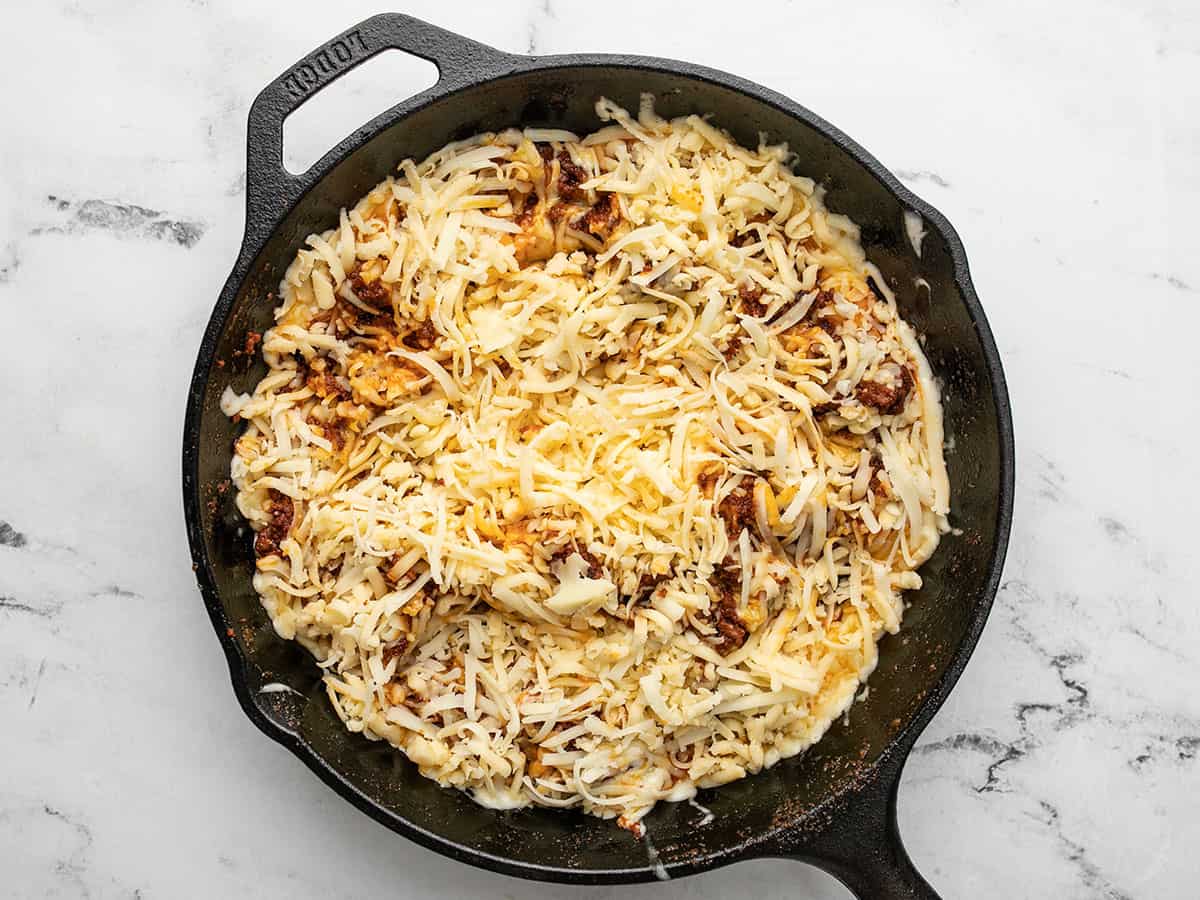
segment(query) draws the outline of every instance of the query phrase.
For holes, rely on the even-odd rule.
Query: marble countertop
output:
[[[957,225],[1007,367],[1018,439],[1017,514],[1006,573],[990,623],[964,677],[915,750],[899,795],[901,827],[915,862],[945,897],[1193,898],[1200,828],[1200,625],[1195,614],[1197,558],[1187,524],[1200,499],[1196,460],[1200,270],[1193,211],[1200,205],[1200,12],[1189,2],[876,2],[854,6],[761,0],[752,18],[708,2],[682,16],[646,2],[421,3],[404,10],[512,52],[622,51],[685,58],[738,73],[794,97],[851,134]],[[0,132],[0,423],[5,459],[0,478],[0,896],[560,897],[849,897],[829,876],[795,862],[755,861],[669,885],[575,890],[505,879],[449,861],[393,835],[352,808],[251,725],[237,706],[191,574],[178,489],[182,410],[196,346],[242,236],[246,108],[257,91],[302,54],[377,8],[365,3],[47,1],[8,12],[10,74]],[[356,125],[432,79],[403,58],[341,95],[342,108],[289,133],[289,159],[311,159]]]

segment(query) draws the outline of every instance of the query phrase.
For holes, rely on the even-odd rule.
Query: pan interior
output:
[[[656,110],[665,117],[704,112],[744,144],[755,146],[761,132],[771,141],[786,141],[798,156],[797,169],[826,185],[828,206],[861,224],[863,245],[895,291],[902,313],[921,333],[930,362],[943,387],[954,525],[962,532],[948,535],[921,572],[925,587],[911,595],[902,634],[884,639],[868,698],[803,758],[786,761],[763,773],[696,797],[715,817],[701,828],[702,813],[690,804],[660,804],[645,822],[662,861],[698,865],[796,819],[869,767],[935,689],[961,643],[966,640],[987,585],[1000,527],[1002,460],[1001,418],[991,384],[985,349],[955,276],[953,249],[941,232],[928,225],[919,260],[905,236],[902,202],[870,170],[818,129],[739,90],[688,75],[636,67],[566,65],[510,75],[435,101],[385,128],[334,166],[282,221],[239,287],[214,352],[226,365],[212,368],[201,398],[198,441],[200,527],[217,593],[234,633],[251,696],[265,683],[283,683],[303,696],[277,690],[258,697],[268,716],[289,729],[385,818],[401,819],[443,841],[509,860],[521,867],[605,871],[647,868],[646,846],[612,823],[573,812],[538,810],[492,812],[422,777],[396,751],[347,732],[324,698],[315,664],[302,648],[277,638],[250,585],[253,563],[250,536],[225,483],[237,427],[219,412],[222,390],[250,391],[265,369],[240,353],[247,331],[268,329],[280,275],[308,234],[335,225],[340,207],[351,205],[408,156],[420,158],[453,139],[519,124],[565,127],[582,134],[599,127],[592,106],[602,94],[634,110],[642,90],[656,94]]]

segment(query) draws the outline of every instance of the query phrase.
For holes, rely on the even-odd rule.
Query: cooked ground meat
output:
[[[820,310],[826,307],[833,305],[835,301],[835,297],[832,291],[822,289],[818,291],[817,295],[813,303],[808,312],[807,317],[812,317]]]
[[[834,303],[834,296],[832,292],[825,290],[820,290],[808,310],[800,321],[805,324],[818,326],[827,333],[833,336],[835,325],[840,319],[817,315],[822,311]],[[798,302],[804,295],[798,293],[791,303],[784,304],[772,317],[772,322],[780,318]]]
[[[288,536],[294,516],[294,505],[291,498],[271,487],[268,491],[268,498],[265,508],[269,517],[268,523],[257,533],[254,546],[257,556],[265,556],[280,552],[280,543]]]
[[[425,351],[432,349],[438,338],[439,334],[436,327],[430,319],[425,319],[417,325],[417,327],[403,338],[402,342],[411,349]]]
[[[765,314],[767,306],[759,301],[765,290],[760,286],[752,281],[739,287],[738,295],[742,311],[748,315],[756,318],[760,318]]]
[[[659,585],[670,578],[670,574],[663,574],[653,575],[649,573],[644,573],[639,576],[638,584],[631,598],[635,605],[647,603]]]
[[[587,172],[572,161],[570,154],[564,150],[560,150],[557,156],[560,166],[557,186],[559,197],[572,202],[578,202],[586,199],[586,192],[580,188],[581,184],[588,180]]]
[[[321,399],[332,398],[336,402],[351,399],[351,393],[350,389],[343,386],[336,377],[327,371],[323,371],[313,368],[307,373],[305,381],[308,387]]]
[[[749,636],[749,631],[738,615],[738,599],[741,589],[741,569],[727,560],[715,567],[710,582],[717,592],[718,598],[717,603],[711,607],[709,615],[716,629],[715,647],[723,656],[742,646]]]
[[[401,636],[395,641],[389,645],[384,647],[382,651],[382,661],[385,666],[393,659],[403,655],[407,650],[409,643],[406,637]]]
[[[620,221],[620,207],[616,195],[612,193],[602,193],[590,210],[574,223],[574,227],[578,230],[587,232],[602,240],[606,239]]]
[[[830,335],[835,337],[837,327],[842,321],[841,317],[833,314],[823,314],[828,308],[833,306],[835,299],[833,293],[827,290],[821,290],[802,320],[810,323],[820,328]]]
[[[730,360],[734,358],[745,343],[746,339],[744,335],[740,334],[735,334],[729,340],[726,346],[721,352],[726,360]]]
[[[320,421],[311,415],[306,418],[306,423],[319,429],[318,433],[330,442],[335,453],[339,452],[345,447],[345,435],[341,426],[341,421],[335,415],[330,421]]]
[[[772,214],[763,212],[747,219],[745,230],[737,234],[729,240],[730,245],[739,248],[758,240],[758,231],[752,227],[755,224],[768,222],[772,219]]]
[[[736,539],[743,529],[752,528],[755,521],[752,481],[743,477],[738,484],[718,505],[718,512],[725,521],[728,534],[732,540]]]
[[[837,337],[837,328],[841,320],[837,318],[821,317],[815,320],[815,325],[832,337]]]
[[[601,560],[584,547],[571,543],[560,548],[551,555],[551,561],[563,562],[575,552],[589,565],[586,573],[588,578],[599,579],[607,577],[607,573]]]
[[[865,405],[873,407],[885,415],[894,415],[903,411],[909,394],[913,385],[913,378],[907,366],[900,366],[898,384],[890,385],[875,381],[861,381],[855,391],[856,398]]]
[[[517,226],[523,229],[528,228],[532,223],[534,219],[538,203],[538,199],[535,192],[531,192],[522,199],[518,194],[518,199],[514,201],[514,208],[521,211],[515,216],[514,221]]]
[[[378,278],[368,282],[363,279],[361,267],[360,265],[349,273],[349,280],[355,295],[364,303],[380,309],[391,309],[391,288]]]

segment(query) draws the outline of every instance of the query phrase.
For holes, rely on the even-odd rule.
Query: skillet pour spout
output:
[[[249,718],[347,800],[392,830],[446,856],[512,876],[584,884],[621,883],[684,876],[758,856],[787,856],[823,866],[863,898],[930,898],[938,896],[911,865],[896,828],[896,789],[907,752],[954,685],[981,633],[999,582],[1011,524],[1014,450],[1009,402],[998,352],[968,272],[965,250],[949,223],[842,132],[786,97],[734,75],[670,59],[591,54],[531,58],[507,54],[402,14],[386,14],[365,20],[307,55],[268,86],[253,103],[249,116],[246,235],[202,340],[187,401],[182,457],[185,518],[199,588],[228,661],[235,694]],[[826,205],[860,223],[864,248],[893,291],[902,314],[923,336],[925,353],[942,387],[954,529],[922,569],[923,588],[910,595],[902,633],[883,639],[868,695],[807,754],[697,797],[713,818],[684,803],[660,803],[644,821],[654,846],[601,819],[546,809],[490,810],[423,777],[390,747],[347,732],[325,699],[317,667],[306,651],[277,637],[250,583],[254,570],[251,532],[237,511],[228,478],[238,427],[219,411],[223,391],[251,391],[266,369],[243,352],[247,333],[272,327],[274,297],[284,270],[309,233],[322,231],[406,157],[421,158],[454,139],[513,126],[557,127],[585,134],[598,126],[593,106],[600,95],[633,109],[644,91],[654,94],[660,115],[706,114],[744,144],[786,141],[797,156],[798,168],[827,187]],[[301,176],[288,173],[282,164],[282,127],[286,116],[344,72],[392,47],[429,60],[439,69],[439,82],[356,129]],[[917,254],[904,223],[916,215],[926,234]]]

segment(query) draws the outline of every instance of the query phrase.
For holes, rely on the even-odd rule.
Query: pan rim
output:
[[[285,218],[355,150],[387,128],[423,108],[486,85],[533,72],[546,73],[584,68],[605,68],[668,74],[733,90],[752,102],[765,104],[815,130],[858,163],[903,204],[916,212],[946,240],[958,292],[978,335],[996,414],[1000,458],[995,537],[983,590],[974,598],[967,626],[946,667],[902,730],[895,735],[868,771],[875,773],[894,765],[897,777],[909,748],[949,695],[976,646],[998,589],[1009,540],[1013,512],[1015,455],[1010,402],[999,351],[970,276],[965,248],[955,229],[941,212],[907,188],[886,167],[841,130],[788,97],[736,75],[678,60],[617,54],[591,54],[524,57],[497,54],[510,65],[448,90],[431,89],[392,107],[343,139],[300,177],[305,187],[279,208],[271,211],[257,241],[252,239],[249,196],[245,235],[237,260],[222,289],[203,336],[190,384],[183,436],[183,501],[189,544],[199,590],[225,654],[235,694],[246,716],[266,735],[289,750],[331,788],[377,822],[437,853],[484,869],[522,878],[563,883],[602,884],[649,882],[660,877],[652,865],[620,868],[588,869],[528,863],[492,854],[444,837],[382,807],[357,788],[298,735],[267,716],[250,693],[245,659],[226,619],[200,523],[199,436],[204,397],[215,359],[217,341],[229,318],[237,296],[255,261]],[[774,854],[770,848],[775,832],[766,832],[747,843],[724,846],[714,852],[665,866],[671,878],[712,870],[745,859]],[[808,810],[802,819],[818,814],[857,789],[853,785]],[[794,829],[797,819],[779,830]]]

